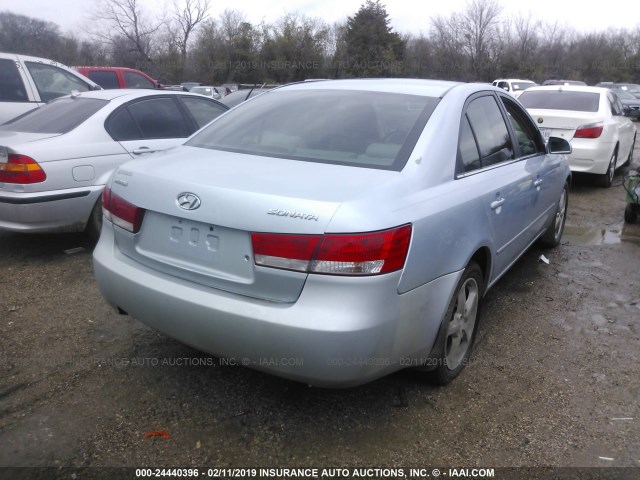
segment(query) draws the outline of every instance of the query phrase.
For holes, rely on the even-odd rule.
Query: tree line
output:
[[[394,31],[384,5],[378,0],[366,0],[359,10],[343,21],[332,24],[298,13],[289,13],[272,23],[252,24],[241,11],[226,10],[213,17],[209,0],[171,0],[160,13],[149,10],[141,0],[103,0],[96,4],[89,24],[91,28],[81,36],[62,33],[59,25],[6,11],[0,13],[0,51],[51,58],[69,65],[123,66],[143,70],[163,83],[174,84],[189,80],[207,84],[238,83],[284,83],[312,78],[403,77],[486,82],[500,77],[525,78],[540,82],[548,78],[578,79],[591,84],[601,81],[640,82],[640,26],[633,31],[611,28],[602,32],[579,32],[568,28],[560,22],[550,23],[524,16],[506,17],[498,0],[469,0],[464,10],[447,16],[425,16],[425,33],[401,34]]]

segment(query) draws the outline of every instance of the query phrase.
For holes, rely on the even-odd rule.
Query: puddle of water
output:
[[[640,227],[636,225],[628,225],[624,224],[613,225],[606,228],[590,227],[566,226],[563,234],[562,241],[574,245],[586,246],[601,245],[609,245],[618,244],[622,242],[630,242],[640,244]]]

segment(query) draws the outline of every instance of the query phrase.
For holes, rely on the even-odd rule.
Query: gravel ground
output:
[[[456,381],[443,389],[428,384],[418,372],[404,371],[352,390],[327,390],[311,388],[237,366],[221,365],[218,359],[186,347],[109,308],[99,294],[92,271],[91,246],[81,235],[20,235],[0,232],[0,466],[122,467],[293,467],[396,466],[505,467],[509,466],[628,467],[625,478],[640,478],[640,225],[623,225],[624,195],[622,188],[598,189],[588,177],[576,177],[572,186],[566,235],[560,248],[549,251],[534,246],[487,295],[473,360]],[[170,438],[144,434],[166,430]],[[538,261],[543,253],[551,263]]]

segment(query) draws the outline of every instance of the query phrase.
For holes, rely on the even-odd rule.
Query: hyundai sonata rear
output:
[[[443,384],[459,374],[471,350],[481,296],[532,242],[545,233],[557,245],[564,225],[568,168],[563,156],[549,155],[533,122],[511,97],[505,99],[513,115],[522,120],[532,138],[525,151],[512,144],[507,113],[501,114],[497,88],[449,83],[402,80],[356,80],[295,84],[256,97],[217,119],[181,147],[119,167],[102,195],[105,223],[93,257],[99,286],[107,302],[158,330],[196,348],[280,376],[320,386],[353,386],[409,366],[435,367]],[[488,155],[493,165],[466,174],[457,159],[458,134],[466,100],[480,92],[492,103],[497,141],[505,142],[504,130],[511,146]],[[486,221],[491,214],[510,232],[499,232]],[[496,206],[496,190],[506,197]]]

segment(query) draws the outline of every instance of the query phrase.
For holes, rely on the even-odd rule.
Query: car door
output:
[[[156,96],[133,100],[124,105],[117,110],[107,119],[106,126],[109,132],[130,154],[134,158],[144,154],[160,151],[182,143],[196,129],[189,118],[184,114],[182,109],[173,95]]]
[[[467,101],[461,123],[458,153],[458,181],[468,183],[467,188],[475,188],[486,193],[481,197],[490,228],[494,257],[491,282],[501,276],[533,240],[531,224],[536,215],[537,190],[534,185],[536,167],[541,161],[517,158],[519,151],[515,146],[497,98],[492,92],[485,92],[473,96]]]
[[[544,141],[537,127],[524,108],[510,97],[503,95],[498,95],[508,120],[507,124],[511,132],[514,143],[517,159],[523,162],[525,171],[529,174],[532,181],[532,199],[535,214],[528,226],[526,237],[532,241],[541,233],[548,224],[555,211],[559,193],[563,187],[564,180],[561,175],[557,175],[557,169],[561,168],[561,163],[559,159],[547,155]]]
[[[635,127],[632,121],[624,114],[624,110],[622,104],[617,96],[613,92],[609,91],[607,95],[608,102],[611,109],[612,120],[616,126],[618,133],[619,148],[618,153],[617,164],[618,166],[625,162],[632,147],[633,141],[636,131]]]

